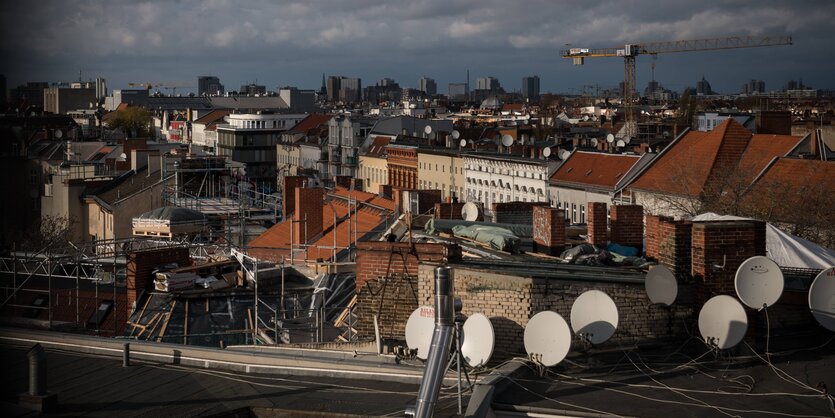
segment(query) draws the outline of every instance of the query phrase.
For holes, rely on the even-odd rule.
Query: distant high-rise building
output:
[[[760,80],[756,80],[752,79],[747,83],[742,86],[741,92],[747,95],[760,94],[765,93],[765,85],[764,81]]]
[[[531,76],[523,77],[522,82],[522,92],[523,98],[530,99],[535,99],[539,97],[540,93],[540,79],[537,75]]]
[[[225,91],[224,86],[220,82],[219,78],[215,76],[199,76],[198,79],[198,96],[209,95],[216,95],[223,94]]]
[[[50,87],[48,82],[28,82],[24,85],[21,85],[9,91],[9,103],[12,105],[17,105],[22,102],[24,102],[29,105],[40,106],[42,107],[44,103],[44,90]]]
[[[51,87],[43,90],[43,95],[44,111],[56,114],[65,114],[69,111],[81,109],[89,109],[91,103],[96,102],[96,91],[95,86],[91,83],[74,83],[67,87]]]
[[[448,97],[453,100],[462,101],[467,100],[468,94],[468,87],[467,83],[448,83]]]
[[[101,77],[97,77],[95,83],[96,95],[96,99],[100,101],[104,99],[107,95],[106,80]]]
[[[422,91],[428,95],[433,95],[437,94],[437,85],[434,79],[429,78],[424,76],[419,79],[419,84],[418,89]]]
[[[476,80],[476,90],[481,90],[498,91],[501,87],[498,79],[491,77],[481,77]]]
[[[350,78],[344,77],[340,80],[339,99],[346,102],[362,102],[362,84],[360,78]]]
[[[262,95],[266,94],[266,86],[253,84],[249,84],[247,85],[242,85],[240,88],[238,93],[241,95],[253,96],[256,95]]]
[[[696,89],[696,95],[710,95],[715,94],[712,89],[710,84],[703,76],[701,80],[697,82]]]
[[[380,80],[379,80],[376,85],[380,87],[385,87],[392,86],[398,84],[392,79],[388,78],[384,78]]]
[[[339,92],[341,88],[341,84],[342,76],[329,76],[327,79],[326,88],[328,101],[337,101],[339,98]]]

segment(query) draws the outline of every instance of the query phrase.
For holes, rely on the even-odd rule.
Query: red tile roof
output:
[[[640,159],[638,155],[608,154],[592,152],[576,151],[565,161],[551,177],[551,181],[556,184],[600,187],[612,190],[623,177]]]
[[[367,152],[366,151],[366,155],[372,157],[381,158],[385,155],[386,148],[389,144],[392,138],[393,137],[381,135],[377,135],[374,139]]]
[[[216,123],[223,120],[223,118],[230,114],[232,112],[228,110],[214,110],[195,120],[193,123],[198,124],[205,124],[207,125],[211,123]]]
[[[306,259],[313,260],[320,258],[329,259],[332,255],[332,249],[335,236],[338,251],[348,246],[353,239],[353,234],[348,235],[356,223],[358,239],[385,221],[385,217],[394,209],[394,202],[371,193],[346,189],[339,187],[330,193],[338,197],[331,196],[330,203],[326,202],[323,206],[323,235],[309,243]],[[291,222],[285,221],[275,225],[253,240],[249,245],[249,253],[256,257],[276,261],[280,261],[282,257],[289,258]],[[358,210],[348,218],[349,210],[347,200],[343,199],[349,197],[358,201],[367,203],[387,209],[384,211],[370,206],[360,205]],[[337,224],[334,229],[334,213],[336,214]],[[304,257],[297,252],[295,256]],[[298,248],[298,243],[292,243]]]
[[[633,189],[677,195],[698,196],[711,184],[718,184],[719,179],[731,173],[751,178],[761,171],[773,157],[785,155],[802,138],[776,135],[757,135],[758,139],[752,140],[753,135],[739,123],[730,118],[709,132],[691,131],[670,144],[629,187]]]
[[[810,159],[788,158],[775,158],[760,176],[755,179],[750,192],[746,194],[743,202],[753,213],[760,212],[764,216],[774,219],[798,220],[798,214],[802,214],[806,210],[820,212],[822,208],[827,207],[831,209],[835,203],[835,161],[825,161]],[[822,216],[832,219],[830,210],[825,213],[809,213],[808,217],[818,217]]]
[[[288,130],[287,133],[297,133],[306,134],[312,129],[318,128],[322,125],[327,124],[333,116],[324,114],[311,114],[299,122]]]

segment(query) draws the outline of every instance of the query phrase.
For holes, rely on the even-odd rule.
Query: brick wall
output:
[[[307,180],[307,178],[303,176],[283,176],[282,193],[282,213],[285,219],[289,218],[289,216],[295,209],[295,190],[298,188],[303,187]]]
[[[606,203],[600,202],[587,202],[588,214],[587,218],[588,224],[588,243],[598,246],[605,247],[608,242],[608,213]]]
[[[434,218],[439,219],[463,219],[461,215],[461,211],[465,203],[436,203],[434,207]]]
[[[748,258],[759,255],[765,255],[765,223],[760,221],[734,221],[730,222],[704,222],[694,223],[692,229],[692,274],[697,284],[697,296],[702,303],[713,296],[722,294],[735,295],[734,278],[738,267]],[[724,268],[713,268],[714,265],[724,265]]]
[[[619,344],[644,343],[656,342],[663,339],[687,337],[687,323],[694,319],[692,288],[681,288],[676,303],[670,309],[652,305],[647,297],[642,284],[619,284],[600,282],[576,281],[523,277],[475,269],[462,265],[454,265],[455,297],[460,298],[463,304],[462,313],[468,316],[479,312],[490,318],[496,337],[493,361],[525,354],[523,342],[524,328],[531,317],[541,311],[552,310],[560,314],[570,325],[570,311],[573,303],[579,295],[588,290],[595,289],[603,291],[611,297],[618,308],[619,316],[618,329],[610,340],[599,346],[604,347],[615,347]],[[418,305],[432,305],[434,290],[434,264],[421,264],[418,280]],[[580,342],[572,336],[574,349],[580,348]]]
[[[677,222],[673,218],[651,215],[646,215],[646,242],[645,255],[648,259],[653,260],[668,267],[673,272],[679,283],[692,283],[692,222],[682,220]]]
[[[643,207],[640,205],[614,205],[611,209],[610,241],[622,245],[638,248],[639,254],[643,248],[644,226],[644,218]]]
[[[377,314],[382,329],[381,333],[384,338],[404,339],[405,324],[410,314],[418,307],[417,292],[417,278],[420,261],[441,262],[446,260],[457,261],[461,260],[461,248],[457,245],[426,243],[414,244],[414,248],[408,243],[394,243],[371,241],[358,242],[356,265],[358,335],[362,338],[374,337],[373,315]]]
[[[171,263],[176,263],[180,266],[188,265],[190,258],[188,248],[184,247],[177,248],[169,248],[131,252],[127,254],[126,276],[127,298],[127,304],[129,309],[133,309],[137,300],[143,291],[152,289],[154,279],[152,272],[156,267]]]
[[[533,247],[534,251],[553,255],[560,255],[565,248],[566,237],[565,222],[565,215],[563,210],[542,206],[538,206],[533,208]]]
[[[323,231],[323,188],[295,188],[295,200],[294,221],[298,221],[294,227],[294,243],[307,243]]]
[[[533,208],[539,206],[549,206],[548,202],[505,202],[501,203],[493,203],[492,211],[493,215],[492,221],[496,223],[501,223],[520,224],[531,225],[533,221]]]

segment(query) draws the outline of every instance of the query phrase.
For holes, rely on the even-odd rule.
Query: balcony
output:
[[[345,165],[348,166],[356,166],[357,164],[358,158],[356,157],[346,157],[346,160]]]

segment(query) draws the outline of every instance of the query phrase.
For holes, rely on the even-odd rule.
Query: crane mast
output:
[[[591,49],[587,48],[572,48],[561,51],[561,57],[573,60],[574,65],[583,65],[585,58],[606,57],[622,57],[624,61],[624,78],[623,103],[626,116],[626,134],[631,137],[637,137],[637,122],[634,107],[636,100],[636,56],[641,55],[654,55],[666,53],[705,51],[729,49],[763,47],[785,45],[792,45],[792,38],[788,36],[780,36],[776,37],[766,36],[760,37],[744,36],[742,37],[733,37],[672,41],[625,44],[621,47]]]

